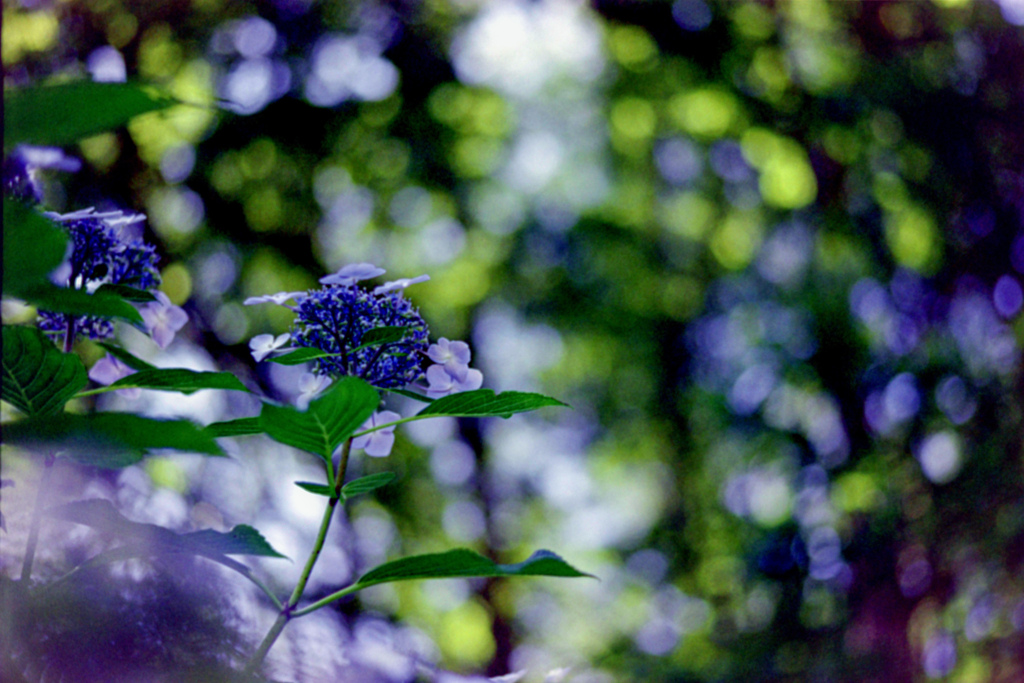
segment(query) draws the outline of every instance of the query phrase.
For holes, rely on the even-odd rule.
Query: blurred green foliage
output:
[[[246,342],[254,334],[287,330],[289,311],[238,305],[246,297],[309,287],[324,271],[367,259],[403,276],[430,272],[414,296],[437,337],[471,338],[494,389],[538,385],[577,409],[558,423],[479,424],[461,420],[455,440],[402,435],[389,465],[401,470],[400,482],[355,506],[354,518],[392,523],[407,541],[402,554],[438,551],[456,540],[498,556],[549,544],[605,580],[597,586],[480,583],[461,593],[415,584],[367,590],[362,605],[407,620],[436,638],[449,665],[492,672],[574,666],[580,681],[1019,680],[1024,650],[1022,411],[1020,282],[1024,281],[1024,35],[995,2],[962,0],[922,2],[663,2],[529,3],[151,2],[91,0],[28,8],[5,1],[3,32],[5,88],[40,80],[71,81],[97,46],[114,46],[134,75],[197,105],[228,98],[242,63],[283,64],[290,82],[242,114],[184,106],[139,117],[123,132],[91,138],[74,149],[95,169],[50,186],[49,201],[72,208],[104,196],[144,211],[163,249],[165,290],[175,303],[191,302],[198,342],[227,370],[252,373]],[[317,53],[330,36],[364,41],[398,71],[397,85],[378,97],[344,96],[329,106],[313,105],[312,74],[343,79],[345,51]],[[430,469],[453,448],[468,448],[473,475],[449,484]],[[274,28],[272,47],[258,54],[243,44],[239,20],[258,14]],[[476,527],[444,522],[468,505],[483,521]],[[255,77],[239,86],[242,96],[271,86]]]

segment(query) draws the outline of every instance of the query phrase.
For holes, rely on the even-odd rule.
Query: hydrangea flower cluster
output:
[[[43,200],[42,188],[36,176],[39,169],[52,169],[70,172],[78,171],[81,165],[78,160],[66,155],[59,148],[19,145],[3,162],[2,170],[3,190],[6,195],[30,204],[40,204]]]
[[[146,290],[154,289],[161,283],[155,247],[137,239],[125,238],[122,227],[144,220],[144,215],[127,215],[119,211],[97,213],[93,208],[68,214],[46,213],[47,217],[64,227],[71,238],[71,256],[52,276],[56,284],[92,292],[104,284],[119,284]],[[62,313],[40,311],[40,329],[52,335],[65,334],[70,328],[95,340],[112,336],[114,324],[108,319],[90,316],[68,316]]]
[[[124,228],[146,219],[143,215],[114,211],[101,213],[90,208],[66,214],[46,212],[45,216],[64,228],[70,238],[67,259],[49,276],[55,284],[92,293],[105,284],[117,284],[148,291],[160,286],[161,279],[157,264],[158,258],[155,247],[129,235]],[[53,169],[72,172],[79,170],[81,163],[58,148],[19,146],[3,161],[2,184],[6,196],[34,205],[42,203],[43,195],[37,176],[38,169]],[[39,310],[39,329],[53,337],[64,336],[68,343],[80,334],[96,340],[111,337],[115,328],[111,320],[95,316],[76,316],[63,313]],[[146,328],[160,348],[166,348],[176,333],[187,321],[187,316],[181,308],[173,305],[163,293],[155,292],[156,300],[139,308]],[[109,374],[101,368],[100,376]]]
[[[297,405],[301,410],[336,377],[358,376],[379,389],[390,390],[413,386],[432,398],[479,388],[483,378],[479,370],[469,368],[471,355],[468,343],[443,339],[428,345],[428,327],[418,311],[404,296],[405,288],[430,279],[427,275],[387,282],[371,290],[359,286],[358,282],[382,275],[385,271],[371,264],[361,263],[349,265],[321,279],[322,288],[305,292],[284,292],[245,299],[246,306],[272,302],[295,311],[296,317],[290,333],[277,336],[262,334],[251,338],[250,349],[256,362],[301,346],[330,354],[314,360],[314,372],[303,375]],[[393,427],[379,428],[401,418],[393,411],[380,411],[373,414],[361,428],[378,430],[353,440],[353,447],[364,449],[368,455],[380,457],[389,455],[394,440]],[[405,334],[395,341],[367,344],[363,339],[369,331],[384,327],[402,328]],[[434,362],[424,370],[426,359]]]
[[[317,374],[333,376],[349,375],[359,377],[381,389],[398,388],[422,378],[418,354],[425,351],[427,346],[427,329],[425,323],[411,303],[398,293],[378,295],[354,286],[329,286],[323,289],[311,292],[299,302],[297,315],[291,336],[294,343],[300,346],[314,347],[333,355],[316,360]],[[370,330],[386,326],[402,327],[407,331],[401,341],[359,349],[365,334]]]

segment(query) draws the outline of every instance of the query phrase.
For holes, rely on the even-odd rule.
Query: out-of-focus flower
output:
[[[429,367],[426,372],[428,384],[426,391],[427,396],[431,398],[437,398],[458,392],[479,389],[482,385],[482,373],[475,369],[467,369],[464,379],[460,380],[448,373],[444,366],[435,364]]]
[[[350,286],[359,281],[376,277],[385,273],[385,270],[368,263],[360,263],[346,265],[333,274],[324,277],[319,280],[320,284],[331,285]]]
[[[358,437],[354,438],[351,447],[363,449],[367,455],[375,457],[385,457],[390,454],[394,441],[394,424]],[[383,425],[400,420],[401,416],[397,413],[385,410],[376,412],[361,426],[359,431],[375,428],[379,425]]]
[[[91,293],[104,284],[118,284],[146,290],[155,289],[161,282],[155,247],[123,233],[123,227],[145,220],[145,216],[117,211],[98,213],[91,208],[66,214],[46,213],[47,217],[61,225],[69,233],[71,249],[67,261],[54,272],[61,277],[57,284]],[[51,335],[67,334],[70,330],[74,335],[84,334],[93,339],[107,338],[113,334],[113,323],[108,319],[92,316],[73,316],[40,310],[40,329]]]
[[[437,343],[430,345],[427,352],[428,357],[436,363],[442,365],[447,373],[459,381],[464,381],[469,370],[468,365],[471,359],[471,352],[469,346],[465,342],[459,341],[452,342],[445,338],[440,338]]]
[[[98,384],[109,385],[125,377],[135,373],[135,371],[117,358],[108,354],[94,364],[87,376]],[[135,387],[118,390],[118,393],[126,399],[135,399],[141,395],[141,389]]]
[[[406,278],[387,282],[383,285],[376,287],[373,291],[374,294],[382,294],[394,291],[402,291],[411,285],[427,281],[431,278],[425,274],[414,278]]]
[[[303,291],[297,292],[282,292],[254,297],[250,297],[244,300],[243,305],[256,305],[264,303],[272,303],[292,308],[285,303],[290,300],[300,301],[307,293]]]
[[[147,331],[162,350],[168,347],[177,332],[188,322],[188,316],[183,309],[172,304],[164,292],[154,291],[157,301],[148,303],[140,309]]]
[[[251,339],[249,345],[253,358],[258,362],[279,351],[290,339],[290,334],[286,333],[275,337],[271,334],[263,334],[257,335]]]
[[[458,392],[478,389],[482,384],[482,372],[468,367],[471,357],[469,345],[461,341],[450,341],[444,337],[429,347],[426,355],[436,363],[427,369],[426,374],[428,385],[426,392],[428,397],[435,398]]]
[[[295,400],[295,404],[300,410],[304,410],[308,408],[310,401],[317,397],[332,381],[329,377],[316,375],[312,373],[303,373],[300,378],[298,383],[299,393]]]
[[[35,205],[42,201],[42,189],[39,184],[36,171],[40,169],[51,169],[70,172],[79,170],[81,163],[78,159],[68,156],[60,148],[19,145],[4,161],[1,175],[4,194]]]

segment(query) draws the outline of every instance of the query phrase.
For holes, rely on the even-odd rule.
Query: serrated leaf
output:
[[[155,366],[137,357],[123,349],[115,345],[105,342],[99,342],[98,345],[103,348],[111,355],[117,358],[128,367],[136,371],[156,369]]]
[[[343,498],[348,499],[355,496],[371,492],[388,484],[394,480],[397,476],[392,472],[382,472],[365,476],[351,481],[344,485],[341,491]]]
[[[5,293],[19,297],[34,286],[45,283],[48,275],[62,263],[66,254],[68,239],[66,232],[36,211],[18,202],[4,197],[3,203],[3,286]]]
[[[57,85],[40,86],[4,92],[4,149],[20,143],[62,146],[92,135],[122,126],[137,115],[174,106],[178,101],[147,86],[129,83],[104,83],[88,81],[79,81]]]
[[[299,348],[294,351],[278,356],[270,357],[266,359],[267,361],[284,365],[297,365],[319,358],[335,355],[320,350],[309,348]]]
[[[107,468],[125,467],[139,461],[153,449],[170,449],[219,456],[225,455],[211,435],[197,425],[186,420],[156,420],[128,413],[106,412],[84,415],[63,413],[43,418],[31,418],[6,425],[3,434],[4,442],[17,445],[40,446],[60,450],[70,458],[84,464]]]
[[[141,388],[166,391],[171,391],[189,394],[201,389],[219,389],[239,391],[249,391],[234,374],[226,372],[199,372],[180,368],[166,369],[159,368],[141,370],[118,380],[110,385],[111,387],[126,388]]]
[[[46,311],[122,319],[139,326],[143,325],[143,318],[136,308],[119,296],[97,292],[91,295],[81,290],[58,287],[48,283],[41,283],[17,293],[19,297]]]
[[[132,541],[154,544],[163,539],[172,539],[177,536],[174,532],[156,525],[132,522],[119,513],[110,501],[103,499],[86,499],[52,507],[46,510],[46,515],[95,528],[126,542]]]
[[[141,289],[125,285],[115,284],[104,284],[97,289],[95,293],[108,294],[118,296],[127,301],[139,303],[153,302],[157,300],[154,294],[146,290]]]
[[[61,411],[65,403],[88,382],[84,366],[76,355],[62,352],[38,329],[26,327],[2,326],[2,398],[30,416],[40,416]]]
[[[419,418],[429,416],[476,417],[497,416],[507,418],[514,414],[525,412],[548,406],[566,406],[568,405],[556,399],[537,393],[507,391],[496,395],[492,389],[479,389],[445,396],[435,400],[414,417]]]
[[[264,430],[258,416],[250,418],[242,418],[226,421],[211,423],[204,428],[205,431],[215,438],[263,434]]]
[[[179,534],[161,526],[131,521],[122,515],[109,500],[102,499],[88,499],[48,508],[46,515],[91,527],[110,535],[126,545],[134,544],[148,554],[175,553],[187,553],[214,558],[225,555],[244,555],[286,558],[275,550],[257,530],[247,525],[238,525],[227,533],[208,530]]]
[[[224,533],[211,530],[203,530],[185,534],[178,538],[189,547],[203,551],[203,554],[248,555],[283,558],[287,557],[276,551],[256,529],[247,525],[237,525],[230,532]]]
[[[580,577],[593,576],[577,570],[551,551],[543,550],[536,551],[524,562],[506,565],[499,564],[468,549],[457,549],[446,552],[407,557],[380,565],[363,575],[354,585],[359,589],[378,584],[391,582],[424,579],[523,576]]]
[[[334,495],[333,489],[329,486],[325,484],[321,484],[310,482],[296,481],[295,484],[301,488],[313,494],[324,496],[329,498]]]
[[[318,398],[310,402],[306,411],[264,402],[260,417],[262,428],[272,439],[314,454],[329,460],[335,450],[365,422],[379,404],[380,398],[375,389],[363,380],[351,377],[340,379]]]

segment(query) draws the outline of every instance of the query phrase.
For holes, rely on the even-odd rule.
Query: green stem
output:
[[[250,676],[254,675],[257,669],[262,663],[267,653],[274,643],[289,620],[289,615],[286,610],[281,612],[268,632],[244,670],[243,675]]]
[[[341,598],[351,594],[363,588],[356,583],[347,587],[329,595],[299,610],[294,610],[291,614],[291,618],[297,618],[313,612]]]
[[[341,499],[341,490],[343,486],[353,438],[351,436],[343,446],[341,453],[337,476],[334,481],[334,490],[335,494],[332,499]]]
[[[44,469],[40,479],[30,523],[30,527],[20,580],[27,585],[31,574],[38,541],[39,530],[41,523],[43,497],[48,488],[55,458],[52,453],[47,455],[44,464]]]
[[[73,395],[73,398],[80,398],[95,395],[127,388],[137,388],[135,387],[122,385],[118,386],[107,385],[89,390],[81,391]]]
[[[334,511],[341,497],[340,490],[345,478],[345,473],[351,448],[352,439],[350,437],[343,445],[337,474],[333,481],[335,494],[328,501],[315,542],[295,588],[245,669],[245,674],[252,675],[260,665],[289,620],[295,616],[294,608],[300,600],[309,578],[322,550]],[[328,461],[328,468],[332,470],[332,466]]]

